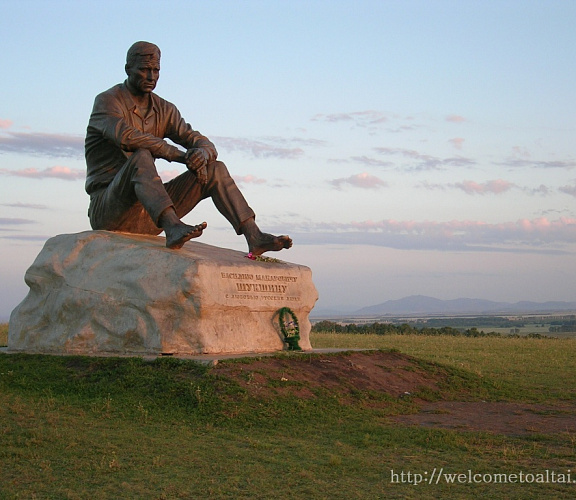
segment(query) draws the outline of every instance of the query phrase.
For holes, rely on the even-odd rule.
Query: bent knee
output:
[[[157,174],[155,160],[150,151],[146,149],[141,148],[136,150],[129,158],[128,163],[130,171],[137,175],[151,175],[156,176]]]
[[[149,161],[153,162],[155,160],[154,159],[150,151],[146,149],[142,148],[138,149],[132,153],[131,158],[134,161]]]
[[[207,165],[208,174],[210,178],[214,178],[218,179],[224,177],[229,177],[230,175],[225,164],[220,161],[213,161]]]

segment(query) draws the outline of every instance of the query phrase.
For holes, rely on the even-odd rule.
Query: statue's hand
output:
[[[186,151],[185,157],[186,163],[188,167],[193,170],[203,167],[207,164],[209,157],[207,152],[202,148],[193,148]]]
[[[188,150],[185,155],[186,164],[187,168],[193,171],[196,175],[198,182],[204,186],[207,182],[207,171],[206,166],[208,162],[208,153],[204,149],[200,148],[194,148]]]
[[[206,185],[208,181],[208,179],[206,165],[195,170],[196,178],[197,176],[197,181],[202,185]]]

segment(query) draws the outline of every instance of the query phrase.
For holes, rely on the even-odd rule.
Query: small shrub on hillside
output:
[[[9,324],[5,323],[4,324],[0,324],[0,347],[2,347],[7,346],[8,334],[8,325]]]

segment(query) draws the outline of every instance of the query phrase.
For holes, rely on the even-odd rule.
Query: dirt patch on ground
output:
[[[221,363],[214,367],[214,372],[228,379],[233,379],[253,396],[264,398],[271,398],[279,396],[294,396],[307,399],[317,397],[319,392],[332,394],[345,404],[351,402],[350,396],[359,392],[384,394],[393,398],[408,398],[416,407],[417,412],[390,417],[392,421],[399,424],[472,431],[482,431],[510,435],[561,433],[576,433],[576,403],[561,403],[554,405],[529,404],[508,402],[454,401],[454,393],[449,400],[429,402],[418,397],[423,391],[434,392],[442,397],[442,387],[450,375],[441,368],[435,368],[414,358],[396,352],[372,351],[335,354],[261,358],[247,362]],[[384,399],[380,404],[387,404]]]
[[[352,352],[336,355],[310,355],[292,356],[284,358],[262,358],[246,363],[222,363],[215,366],[215,372],[225,377],[234,379],[251,394],[264,398],[282,395],[293,395],[305,398],[313,398],[318,391],[327,391],[343,397],[359,391],[381,393],[396,397],[402,397],[426,389],[435,391],[439,389],[438,385],[444,377],[440,374],[433,376],[418,365],[418,361],[400,353],[379,352]]]
[[[507,402],[472,402],[441,401],[423,404],[419,413],[393,417],[393,421],[404,424],[441,428],[462,430],[481,431],[510,435],[544,434],[565,432],[570,433],[576,433],[576,404],[564,403],[552,406],[548,405],[515,403]]]

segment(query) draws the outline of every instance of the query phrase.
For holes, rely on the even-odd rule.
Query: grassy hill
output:
[[[3,465],[0,498],[115,498],[189,499],[194,498],[471,498],[573,498],[575,484],[538,482],[536,474],[553,471],[557,478],[572,468],[576,441],[576,373],[575,340],[348,335],[315,334],[314,346],[371,347],[374,351],[331,354],[286,353],[271,357],[221,361],[213,367],[167,357],[149,361],[138,358],[95,358],[72,356],[0,355],[0,455]],[[532,474],[530,482],[474,482],[450,483],[450,474],[429,485],[424,480],[442,469],[443,474],[467,473],[480,474]],[[489,407],[480,420],[461,411],[471,407],[476,414]]]

